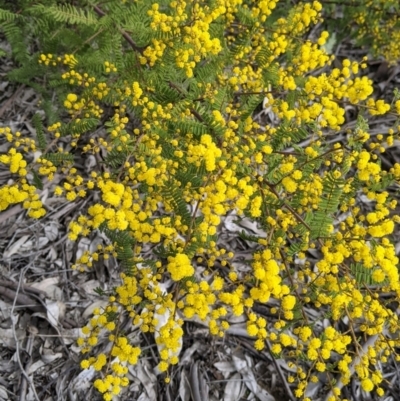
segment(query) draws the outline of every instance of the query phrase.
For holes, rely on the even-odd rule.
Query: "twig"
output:
[[[16,353],[18,364],[20,368],[22,375],[26,380],[29,384],[32,389],[36,401],[40,401],[35,388],[30,378],[26,372],[23,366],[20,358],[19,345],[19,341],[16,333],[15,326],[15,322],[16,316],[13,315],[14,310],[17,300],[18,294],[22,279],[23,273],[25,269],[20,273],[19,284],[17,290],[16,295],[14,298],[13,304],[11,312],[12,331],[16,346]]]
[[[311,228],[298,213],[294,210],[292,206],[291,206],[285,202],[283,204],[284,208],[285,207],[293,214],[296,219],[310,231],[311,231]],[[266,183],[272,192],[279,200],[280,196],[276,190],[275,191],[274,185],[267,182]]]
[[[2,223],[14,215],[20,213],[23,209],[21,205],[17,205],[3,212],[2,213],[0,216],[0,224]]]
[[[289,386],[280,366],[277,362],[275,358],[273,357],[270,344],[268,340],[265,341],[266,346],[274,364],[277,371],[281,379],[281,381],[285,389],[287,395],[290,399],[292,401],[296,401],[296,399],[293,394]]]
[[[5,286],[0,285],[0,294],[11,300],[13,300],[14,304],[13,308],[17,305],[20,305],[29,308],[31,311],[36,312],[43,312],[43,308],[40,304],[36,303],[33,299],[28,296],[24,294],[18,293],[19,292],[19,288],[18,287],[16,291],[12,289],[4,287]],[[13,313],[13,309],[12,310]]]
[[[34,339],[36,335],[38,332],[37,328],[32,326],[33,327],[28,327],[29,333],[30,333],[28,339],[26,349],[27,353],[29,356],[29,358],[25,366],[25,367],[27,371],[30,367],[32,363],[32,354]],[[28,383],[26,377],[23,375],[21,380],[20,393],[19,401],[25,401],[26,397],[27,385]]]
[[[124,38],[134,50],[140,53],[142,53],[142,52],[144,48],[137,45],[129,35],[127,32],[120,28],[118,28],[118,29]],[[104,17],[102,16],[106,16],[106,13],[101,9],[97,6],[93,6],[93,8],[98,15]]]
[[[47,294],[43,291],[35,288],[28,285],[21,284],[20,287],[22,289],[24,293],[26,292],[34,294],[40,297],[45,297],[46,295]],[[20,284],[7,280],[0,280],[0,286],[4,286],[2,287],[17,289],[19,285]]]
[[[21,85],[7,101],[5,102],[4,103],[0,109],[0,117],[2,116],[5,111],[14,100],[25,87],[24,85]]]

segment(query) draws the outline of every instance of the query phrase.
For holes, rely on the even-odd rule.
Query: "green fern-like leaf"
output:
[[[43,124],[41,120],[40,115],[37,113],[33,116],[32,121],[34,127],[35,127],[37,136],[38,146],[42,151],[46,149],[47,143],[43,127]]]
[[[387,279],[380,283],[376,282],[373,278],[372,276],[374,271],[374,269],[370,269],[365,267],[365,266],[360,263],[353,263],[351,264],[350,265],[350,269],[357,283],[361,285],[368,285],[366,286],[375,285],[379,285],[384,286],[388,284],[388,280]]]
[[[52,125],[56,122],[60,121],[60,118],[56,108],[55,108],[53,103],[50,98],[49,100],[46,96],[41,103],[41,108],[44,110],[46,117],[48,125]]]
[[[323,179],[323,192],[320,200],[318,204],[318,209],[316,210],[310,223],[311,229],[311,238],[316,238],[320,236],[328,236],[330,231],[330,226],[333,222],[332,214],[337,212],[343,190],[344,181],[341,179],[335,179],[330,173]]]
[[[104,159],[105,163],[109,166],[115,169],[117,169],[121,167],[125,162],[129,154],[128,150],[125,149],[121,151],[119,151],[115,148],[112,149],[112,150],[108,152],[107,156]]]
[[[313,239],[323,236],[328,236],[330,231],[329,229],[333,222],[333,218],[325,214],[325,212],[321,210],[316,210],[313,215],[313,219],[310,226],[311,226],[311,230],[310,237]]]
[[[291,257],[303,251],[303,249],[306,244],[303,242],[293,242],[290,246],[288,251],[287,252],[287,256],[290,257]],[[304,229],[304,226],[300,225],[297,227],[303,227]]]
[[[184,225],[190,226],[191,220],[191,215],[189,211],[188,207],[183,198],[183,192],[172,183],[166,185],[162,192],[165,200],[169,203],[175,214],[180,216]]]
[[[246,100],[243,104],[241,108],[241,117],[240,117],[242,121],[246,120],[249,116],[251,116],[256,108],[262,103],[263,99],[263,95],[250,95],[252,96],[248,96]]]
[[[290,121],[283,120],[273,137],[271,143],[272,147],[277,150],[281,150],[285,148],[289,144],[292,146],[299,143],[309,137],[310,133],[308,131],[306,126],[298,126],[294,123]]]
[[[0,8],[0,21],[10,22],[13,21],[20,19],[23,19],[23,17],[19,14],[14,13],[7,10],[3,9]]]
[[[248,234],[243,230],[238,234],[240,238],[246,241],[248,241],[258,243],[258,242],[261,237],[253,235]]]
[[[256,56],[256,61],[258,64],[260,68],[264,68],[269,67],[270,63],[270,60],[269,60],[272,54],[271,50],[266,46],[263,46],[259,51]]]
[[[58,166],[64,163],[73,163],[74,159],[74,155],[67,153],[46,153],[41,157],[51,162],[56,166]]]
[[[193,134],[196,138],[200,138],[203,134],[209,133],[210,129],[208,128],[206,124],[194,120],[190,120],[186,119],[187,120],[180,121],[176,123],[175,127],[180,130],[183,134],[187,134],[189,133]]]
[[[195,276],[190,276],[192,277],[184,277],[180,282],[180,287],[186,291],[192,286],[189,284],[197,284],[199,283],[198,278],[197,280]]]
[[[222,55],[221,59],[213,59],[211,58],[198,64],[194,70],[194,74],[198,82],[205,84],[209,82],[214,82],[216,75],[220,72],[223,67],[223,60],[227,57]]]
[[[135,242],[131,235],[127,231],[123,231],[113,230],[109,229],[106,222],[105,222],[100,225],[99,230],[105,234],[113,243],[117,243],[117,245],[122,247],[129,246],[133,246]]]
[[[158,245],[153,251],[153,254],[159,258],[160,259],[167,259],[169,255],[170,256],[174,254],[162,244]]]
[[[12,81],[20,83],[31,87],[38,93],[43,95],[45,92],[43,86],[36,83],[31,80],[38,75],[40,71],[40,66],[34,62],[31,62],[29,56],[22,54],[27,51],[21,47],[19,51],[18,49],[19,55],[14,54],[16,59],[21,63],[21,67],[12,69],[7,75],[7,78]]]
[[[203,245],[202,243],[192,242],[187,246],[186,246],[184,251],[186,255],[188,255],[189,258],[193,258],[195,255],[197,251]]]
[[[61,136],[72,135],[80,135],[94,128],[98,125],[100,121],[98,119],[94,118],[87,118],[83,119],[78,122],[74,121],[61,127],[60,130]]]
[[[374,192],[379,192],[384,190],[394,183],[394,175],[389,173],[388,174],[384,176],[377,182],[373,182],[370,187],[370,190]]]
[[[25,44],[24,33],[22,29],[19,25],[17,20],[8,20],[7,22],[3,22],[0,26],[0,28],[4,33],[8,42],[10,43],[12,49],[12,53],[15,58],[19,63],[24,64],[29,62],[29,56],[27,48]]]
[[[183,170],[178,171],[176,175],[177,180],[184,186],[191,182],[192,188],[200,187],[203,182],[203,178],[206,174],[205,162],[199,167],[193,165],[189,165],[185,171]]]
[[[249,26],[251,26],[255,23],[255,19],[250,10],[250,9],[242,7],[238,7],[237,16],[241,24]]]
[[[152,97],[153,100],[162,104],[173,103],[173,104],[181,100],[182,96],[178,91],[173,88],[169,84],[165,82],[162,82],[157,85],[157,89]]]
[[[273,63],[269,65],[268,65],[264,68],[263,69],[262,75],[265,86],[271,85],[275,86],[278,85],[279,79],[279,64],[277,63]],[[262,60],[263,63],[266,60]]]
[[[133,246],[134,248],[135,241],[129,233],[128,231],[124,231],[114,230],[109,229],[106,221],[100,225],[99,229],[116,245],[117,258],[120,260],[122,267],[126,270],[127,274],[133,274],[134,263],[133,259],[134,257]]]
[[[58,22],[81,25],[88,25],[86,26],[96,25],[97,21],[96,15],[91,11],[77,8],[70,4],[62,4],[49,6],[47,5],[39,4],[31,7],[30,11],[37,15],[42,15],[47,16],[53,19]]]
[[[40,190],[44,189],[43,188],[43,184],[41,179],[37,172],[34,170],[32,170],[33,176],[33,182],[34,186]]]
[[[333,178],[332,174],[327,174],[323,182],[323,194],[320,201],[319,208],[325,212],[330,214],[336,212],[343,189],[344,181],[343,179],[337,179]]]

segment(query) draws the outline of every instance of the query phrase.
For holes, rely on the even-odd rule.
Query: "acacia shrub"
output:
[[[356,375],[363,389],[383,395],[385,385],[380,367],[398,348],[398,317],[388,305],[399,298],[398,260],[392,238],[397,223],[395,187],[400,179],[400,164],[387,171],[381,170],[379,154],[392,145],[400,130],[399,120],[386,134],[370,138],[368,120],[376,115],[400,114],[400,99],[396,92],[392,104],[374,98],[372,81],[362,74],[366,60],[339,60],[341,68],[332,68],[333,56],[326,52],[327,31],[320,31],[315,42],[306,38],[310,29],[323,20],[320,1],[299,3],[288,9],[284,2],[227,0],[189,2],[181,1],[110,1],[100,6],[90,0],[59,4],[50,1],[20,2],[19,6],[2,3],[1,19],[8,21],[3,27],[19,67],[10,78],[36,86],[39,81],[48,122],[34,116],[35,141],[3,126],[0,133],[9,144],[8,152],[0,157],[0,163],[8,169],[13,179],[0,187],[0,210],[20,203],[31,218],[44,218],[47,207],[40,194],[44,182],[52,182],[57,173],[63,180],[51,186],[53,193],[72,202],[82,198],[92,201],[69,226],[69,239],[75,241],[101,230],[109,240],[92,253],[86,251],[71,268],[86,272],[102,258],[118,258],[121,275],[120,284],[103,292],[109,306],[96,310],[77,341],[84,355],[80,366],[102,372],[93,384],[107,401],[128,386],[128,365],[136,364],[142,350],[119,326],[126,317],[142,333],[154,333],[159,352],[159,371],[166,372],[179,361],[185,319],[200,319],[207,324],[212,335],[224,337],[232,315],[247,317],[247,331],[259,351],[268,343],[273,357],[284,358],[296,373],[287,376],[297,398],[309,401],[308,385],[326,375],[330,401],[341,399],[341,388]],[[255,222],[266,235],[242,236],[257,245],[245,269],[235,269],[235,249],[227,248],[219,236],[221,223],[228,213]],[[341,136],[345,122],[345,106],[351,104],[360,108],[356,127],[346,132],[346,141]],[[97,165],[89,174],[75,162],[94,154]],[[261,102],[271,118],[266,122],[254,121],[253,114]],[[96,346],[104,338],[110,342],[110,353],[98,353]],[[267,318],[254,310],[259,303],[265,305],[274,319]],[[373,207],[368,211],[357,199],[365,196]],[[49,93],[55,90],[60,103],[50,104]],[[23,33],[29,28],[36,43]],[[311,308],[318,312],[311,316],[306,312]],[[320,257],[313,261],[310,252]]]

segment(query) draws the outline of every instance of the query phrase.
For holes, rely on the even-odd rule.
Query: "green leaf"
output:
[[[100,287],[96,287],[93,291],[100,296],[102,296],[106,295],[106,292]]]
[[[36,130],[37,139],[39,148],[43,151],[46,149],[47,143],[44,131],[42,122],[39,113],[35,113],[35,114],[32,118],[32,122],[34,127]]]
[[[31,12],[38,15],[44,15],[50,17],[58,22],[73,24],[92,26],[90,25],[96,25],[97,21],[96,15],[91,11],[75,7],[69,4],[50,5],[38,4],[30,8]]]
[[[36,171],[34,170],[32,170],[33,176],[33,182],[34,186],[40,190],[44,189],[43,188],[43,184],[40,177]]]
[[[67,153],[46,153],[41,157],[51,162],[56,166],[58,166],[66,162],[67,163],[73,163],[74,159],[74,155]]]

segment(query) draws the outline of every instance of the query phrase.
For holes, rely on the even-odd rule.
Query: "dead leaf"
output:
[[[48,278],[41,281],[37,283],[33,283],[29,285],[32,287],[38,289],[46,293],[47,296],[52,299],[62,301],[63,297],[63,293],[61,289],[56,285],[60,282],[59,277],[51,277],[53,278]]]
[[[82,335],[81,329],[79,328],[66,329],[62,327],[60,329],[60,333],[62,336],[65,345],[76,344],[76,340]],[[75,352],[75,351],[71,346],[71,351]],[[80,348],[76,347],[78,352],[79,352]]]
[[[86,171],[89,172],[93,170],[93,169],[96,165],[97,164],[95,156],[91,155],[88,155],[85,159],[85,163],[84,163]]]
[[[214,365],[218,370],[224,373],[229,373],[236,372],[236,368],[235,367],[231,362],[227,361],[222,361],[220,362],[216,362]]]
[[[242,384],[241,375],[237,372],[230,378],[224,390],[224,396],[223,400],[226,401],[235,401],[239,400],[241,396]]]
[[[49,286],[46,291],[49,298],[53,300],[60,301],[60,302],[63,301],[64,297],[64,294],[61,288],[57,286]]]
[[[42,249],[49,243],[49,239],[45,236],[41,237],[39,237],[38,241],[35,245],[28,249],[36,248],[34,249]]]
[[[181,374],[181,378],[179,388],[179,395],[182,401],[189,401],[190,399],[191,393],[190,389],[189,380],[187,376],[186,371],[183,369],[182,368]]]
[[[252,370],[249,365],[249,363],[241,352],[237,352],[232,355],[232,361],[237,371],[242,375],[244,383],[247,387],[259,400],[264,401],[276,401],[275,398],[264,389],[260,386],[259,386]]]
[[[91,240],[85,237],[84,237],[79,240],[76,253],[76,260],[78,260],[82,257],[85,252],[89,250]]]
[[[239,317],[232,315],[234,316],[229,316],[229,320],[230,326],[227,332],[229,334],[242,337],[251,338],[247,331],[246,324],[247,323],[243,322],[243,317]],[[242,322],[239,322],[241,318]]]
[[[143,385],[146,391],[147,395],[150,400],[157,400],[157,380],[156,376],[152,373],[144,360],[140,360],[136,367],[137,367],[136,372],[136,376],[140,381]]]
[[[3,258],[5,259],[9,258],[13,255],[19,252],[21,248],[28,240],[30,236],[29,235],[25,235],[20,238],[7,249],[3,254]]]
[[[57,239],[59,230],[58,229],[58,224],[54,221],[52,221],[44,227],[45,234],[49,241],[54,241]]]
[[[97,280],[89,280],[79,285],[81,289],[83,289],[86,294],[91,296],[96,295],[97,297],[97,295],[94,290],[97,288],[101,287],[101,285],[99,281]]]
[[[9,398],[8,399],[8,394],[4,387],[0,385],[0,400],[8,400]]]
[[[239,221],[239,226],[244,228],[248,231],[250,231],[254,236],[254,234],[261,237],[267,237],[267,233],[259,228],[259,224],[257,222],[253,221],[252,221],[248,218],[244,218]]]
[[[53,351],[52,350],[47,348],[48,349],[44,349],[43,352],[41,356],[42,361],[46,364],[48,364],[54,361],[55,360],[63,357],[63,354],[61,353],[53,353]]]
[[[105,308],[108,304],[108,301],[102,300],[98,300],[94,302],[87,307],[82,314],[82,318],[86,320],[89,316],[93,314],[93,311],[97,308],[99,308],[101,310]]]
[[[49,250],[48,255],[47,253],[46,259],[52,262],[56,261],[58,254],[55,248],[53,247],[52,246]]]
[[[97,252],[98,250],[98,245],[102,245],[104,241],[102,237],[98,235],[94,238],[93,239],[90,244],[89,248],[89,252],[92,253]]]
[[[46,364],[43,360],[39,360],[37,361],[31,365],[30,365],[26,371],[26,372],[28,376],[31,375],[37,371],[37,370],[46,365]]]
[[[60,319],[61,320],[62,320],[65,314],[66,306],[63,302],[59,301],[54,301],[46,299],[45,302],[46,304],[47,318],[50,323],[53,327],[58,327]]]
[[[77,392],[84,391],[88,389],[92,384],[93,379],[96,374],[96,372],[92,366],[88,369],[82,370],[77,377],[74,378],[71,384],[71,388],[72,388]]]
[[[228,231],[232,233],[237,232],[241,232],[243,229],[236,224],[237,220],[237,216],[231,215],[227,215],[223,222],[223,223],[225,227]]]
[[[14,335],[12,329],[4,329],[0,328],[0,344],[13,349],[17,346],[16,345]],[[25,336],[25,330],[17,329],[15,330],[17,339],[19,342],[23,340]]]
[[[46,364],[54,362],[55,360],[63,357],[63,354],[60,352],[55,353],[57,354],[50,354],[42,355],[42,361]]]
[[[196,341],[190,348],[186,349],[182,357],[180,358],[179,363],[180,364],[182,364],[191,363],[193,359],[192,358],[193,354],[197,351],[205,349],[204,348],[204,347],[200,342]]]
[[[77,207],[77,204],[75,203],[66,202],[64,206],[62,208],[52,215],[52,218],[56,221],[61,219],[61,217],[68,213],[73,209]]]
[[[207,384],[202,373],[199,369],[199,365],[197,361],[191,366],[190,375],[190,384],[193,400],[194,401],[209,401],[209,389]]]
[[[10,305],[5,302],[1,300],[0,301],[0,308],[2,319],[2,320],[6,320],[10,318],[11,316],[11,309]]]
[[[142,392],[138,398],[137,401],[151,401],[153,400],[149,399],[146,393],[147,392]]]

